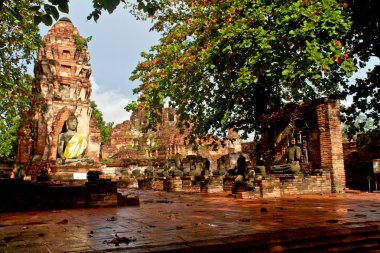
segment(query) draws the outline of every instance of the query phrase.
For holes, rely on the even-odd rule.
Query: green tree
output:
[[[352,26],[347,38],[347,42],[351,44],[352,48],[351,55],[356,55],[356,64],[362,67],[368,62],[371,57],[376,57],[380,60],[380,16],[378,12],[380,5],[379,1],[373,0],[347,0],[346,6],[352,21]],[[380,65],[375,65],[367,74],[366,78],[358,78],[352,83],[346,83],[345,88],[347,94],[352,96],[353,101],[351,105],[343,109],[343,121],[349,126],[347,130],[349,139],[356,135],[356,133],[365,131],[365,124],[356,124],[361,121],[361,115],[365,114],[368,118],[373,119],[373,126],[380,129],[380,104],[379,100],[380,94]]]
[[[0,112],[0,138],[1,142],[0,153],[0,157],[4,158],[9,157],[13,157],[16,144],[17,129],[19,124],[19,115],[26,119],[30,116],[26,112],[33,106],[37,104],[37,99],[31,95],[31,85],[32,77],[26,74],[28,65],[34,62],[37,50],[41,42],[41,38],[38,32],[38,28],[33,21],[35,12],[29,9],[32,5],[41,3],[41,1],[33,1],[20,0],[16,1],[1,1],[0,10]],[[19,15],[16,15],[12,10],[17,10]]]
[[[18,8],[19,7],[13,5],[13,3],[18,1],[8,0],[2,0],[0,3],[0,10],[5,10],[12,13],[17,19],[22,20],[25,12],[29,12],[33,14],[33,19],[35,24],[37,25],[42,22],[49,27],[52,23],[53,19],[58,20],[61,12],[65,13],[69,13],[69,0],[50,0],[46,1],[38,0],[26,1],[24,2],[28,4],[22,9]],[[99,19],[103,11],[108,11],[106,12],[111,13],[122,3],[128,3],[124,0],[93,0],[93,10],[87,17],[88,20],[93,19],[96,21]],[[130,2],[137,3],[132,5],[135,6],[135,10],[143,11],[152,15],[154,14],[156,10],[160,8],[159,1],[153,0],[138,0]]]
[[[202,137],[209,133],[225,137],[230,127],[240,131],[246,135],[259,127],[260,116],[269,110],[289,101],[305,101],[321,97],[340,98],[340,87],[356,68],[344,39],[350,28],[351,23],[342,1],[336,0],[302,0],[298,1],[236,0],[225,1],[193,0],[178,1],[162,0],[160,6],[165,6],[154,15],[152,29],[163,34],[159,44],[152,47],[148,53],[142,53],[144,60],[134,70],[132,80],[140,80],[141,84],[134,92],[140,94],[138,100],[128,105],[126,109],[131,110],[142,108],[147,109],[148,127],[153,128],[160,122],[160,109],[164,104],[164,100],[168,98],[170,106],[175,107],[182,123],[187,126],[192,126],[191,131],[192,137]]]
[[[92,115],[92,117],[96,119],[101,135],[101,142],[102,144],[106,144],[108,142],[110,135],[111,130],[114,124],[113,122],[106,122],[104,121],[102,112],[99,110],[97,104],[93,101],[91,101]]]
[[[6,120],[0,118],[0,159],[1,161],[6,160],[12,158],[14,158],[16,154],[17,140],[17,132],[19,125],[20,120],[18,117],[13,119],[13,124],[10,125]]]
[[[348,139],[356,139],[358,134],[366,133],[376,129],[373,118],[369,118],[364,114],[362,113],[357,116],[352,124],[348,125],[344,123],[342,124],[342,128],[343,136]]]

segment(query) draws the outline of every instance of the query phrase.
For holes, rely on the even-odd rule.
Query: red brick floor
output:
[[[290,237],[295,236],[288,232],[297,229],[313,229],[317,231],[344,231],[353,227],[380,226],[380,193],[365,193],[336,195],[296,196],[283,198],[261,199],[234,199],[227,194],[173,193],[154,191],[125,190],[124,194],[136,195],[140,197],[140,207],[103,208],[27,212],[19,213],[0,213],[0,252],[102,252],[109,251],[140,252],[173,250],[173,252],[182,251],[195,251],[199,249],[226,249],[231,244],[252,242],[263,234],[282,235]],[[133,238],[136,240],[129,243],[121,242],[117,245],[111,242],[115,235],[119,237]],[[272,252],[282,252],[281,248],[273,247]],[[275,245],[277,237],[273,237],[272,241],[267,242]]]

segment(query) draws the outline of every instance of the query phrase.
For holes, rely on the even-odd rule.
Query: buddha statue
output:
[[[300,147],[296,145],[295,139],[292,139],[291,141],[291,145],[287,148],[286,153],[287,161],[290,166],[289,171],[293,173],[298,173],[300,170],[300,166],[299,162],[301,158],[301,155],[302,151]]]
[[[85,153],[87,145],[87,141],[85,136],[77,132],[78,121],[74,114],[71,114],[65,123],[67,131],[63,132],[59,135],[57,148],[58,152],[59,159],[59,163],[63,164],[68,163],[76,162],[80,162],[85,160],[83,157]]]
[[[275,165],[270,168],[270,170],[274,173],[284,173],[299,174],[301,169],[299,164],[301,157],[302,151],[300,147],[296,145],[296,142],[294,138],[293,138],[290,145],[286,150],[286,162],[285,164]]]

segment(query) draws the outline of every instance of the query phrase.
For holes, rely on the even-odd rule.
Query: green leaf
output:
[[[288,69],[284,69],[281,73],[283,76],[287,76],[289,74],[289,70]]]
[[[59,17],[59,13],[57,9],[55,9],[57,8],[51,5],[46,4],[45,3],[44,8],[47,14],[52,15],[55,20],[57,20]]]
[[[47,26],[53,25],[52,24],[53,21],[52,18],[49,14],[44,14],[41,18],[42,22]]]
[[[69,13],[69,10],[68,1],[60,1],[58,5],[58,10],[64,13]]]
[[[39,25],[42,21],[42,17],[40,16],[36,16],[38,15],[34,16],[34,24]]]
[[[120,3],[120,0],[103,0],[102,3],[105,9],[110,13],[112,13]]]
[[[39,11],[41,8],[41,6],[37,5],[38,6],[33,6],[29,8],[30,11],[35,12]]]

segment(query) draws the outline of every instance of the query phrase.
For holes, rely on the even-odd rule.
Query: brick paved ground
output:
[[[112,251],[135,252],[160,251],[223,251],[234,245],[247,245],[251,244],[253,248],[265,240],[266,248],[276,252],[283,252],[284,248],[276,242],[302,236],[312,232],[314,237],[338,234],[344,235],[348,234],[353,235],[352,228],[361,228],[362,232],[371,226],[380,231],[380,193],[368,193],[314,196],[297,196],[278,199],[236,199],[224,194],[185,194],[156,191],[144,191],[130,190],[124,193],[140,196],[140,207],[127,207],[45,211],[0,214],[0,252],[99,252]],[[136,240],[129,243],[121,242],[116,246],[115,235]],[[373,237],[367,235],[362,241]]]

